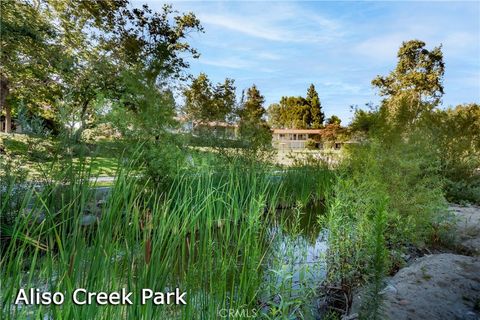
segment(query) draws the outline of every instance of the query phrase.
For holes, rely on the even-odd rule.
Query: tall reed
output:
[[[9,242],[1,256],[2,310],[5,319],[40,318],[110,319],[117,317],[132,319],[144,318],[212,319],[223,308],[256,308],[258,291],[262,280],[263,260],[269,245],[266,222],[270,218],[267,206],[276,207],[278,186],[272,183],[267,171],[260,168],[245,169],[236,163],[219,171],[209,168],[196,171],[184,171],[177,175],[168,190],[158,190],[147,181],[137,178],[136,165],[120,169],[113,187],[104,200],[99,198],[91,187],[87,167],[82,171],[65,171],[63,175],[38,189],[31,189],[25,196],[9,231]],[[134,292],[134,304],[130,306],[92,305],[77,306],[71,302],[70,295],[75,288],[84,288],[92,292],[126,290]],[[66,302],[61,306],[18,306],[13,303],[19,288],[38,288],[42,291],[58,291],[66,293]],[[187,292],[187,306],[157,306],[138,303],[139,295],[142,287],[158,291],[171,290],[176,287]],[[2,197],[2,202],[13,200]]]

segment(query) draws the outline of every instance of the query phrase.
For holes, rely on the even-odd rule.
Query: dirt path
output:
[[[449,209],[456,215],[456,231],[458,251],[469,255],[449,253],[443,253],[426,255],[413,261],[410,265],[402,269],[394,276],[387,280],[388,284],[383,291],[385,306],[384,311],[386,318],[391,320],[424,319],[432,320],[436,319],[443,320],[457,319],[472,320],[480,320],[480,206],[470,206],[464,207],[452,204]],[[361,299],[355,302],[354,298],[354,310],[357,309]],[[348,319],[354,319],[356,315],[351,315]]]

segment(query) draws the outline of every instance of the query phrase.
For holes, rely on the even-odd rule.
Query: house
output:
[[[314,149],[332,149],[337,150],[341,149],[344,142],[340,139],[339,134],[343,131],[341,127],[328,126],[321,129],[272,129],[272,143],[273,147],[279,150],[291,150]]]

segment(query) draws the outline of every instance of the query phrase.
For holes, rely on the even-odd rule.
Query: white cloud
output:
[[[362,87],[358,85],[354,85],[346,82],[340,81],[325,81],[321,83],[321,87],[328,88],[328,92],[331,94],[337,94],[339,93],[344,94],[346,93],[359,95],[362,91]]]
[[[238,58],[228,58],[214,59],[216,60],[210,59],[205,59],[201,58],[197,61],[201,64],[214,66],[219,67],[234,69],[244,69],[250,67],[251,67],[251,63],[248,61]]]
[[[301,43],[329,41],[338,38],[341,34],[340,22],[311,12],[293,4],[283,4],[280,6],[276,6],[269,3],[268,7],[262,4],[251,6],[247,6],[248,10],[238,11],[234,13],[230,10],[228,13],[224,12],[215,13],[207,12],[199,12],[198,15],[203,24],[232,30],[249,36],[272,41]]]
[[[256,53],[256,57],[263,60],[273,60],[273,61],[277,60],[281,60],[284,58],[280,55],[275,53],[269,52],[258,52],[260,53]]]
[[[387,61],[395,61],[397,52],[403,41],[410,40],[409,35],[402,34],[396,33],[398,34],[390,34],[374,37],[369,38],[365,40],[354,46],[354,51],[362,55],[376,60]]]
[[[233,15],[228,16],[215,14],[203,14],[199,17],[203,23],[213,25],[232,30],[252,36],[269,40],[278,41],[285,41],[285,38],[281,30],[276,30],[244,19],[240,17],[232,16]]]
[[[479,46],[479,37],[471,33],[461,32],[452,32],[454,33],[447,34],[443,40],[441,41],[443,45],[444,51],[448,54],[460,54],[465,53],[468,55],[473,50],[475,50],[475,45],[477,50]]]

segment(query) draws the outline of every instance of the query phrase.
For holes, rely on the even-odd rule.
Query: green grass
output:
[[[118,159],[113,157],[88,157],[84,158],[72,158],[75,169],[79,170],[80,166],[87,165],[91,171],[91,175],[95,177],[98,176],[115,176],[117,169],[118,163]],[[85,164],[80,164],[80,162],[85,162]],[[47,163],[47,167],[48,165],[51,163]]]
[[[99,141],[94,144],[87,144],[80,150],[76,150],[82,154],[73,154],[65,158],[64,152],[60,148],[60,141],[55,138],[22,134],[7,134],[0,133],[0,148],[5,155],[17,162],[16,166],[26,172],[30,180],[36,180],[43,177],[46,171],[54,170],[53,166],[60,168],[65,166],[72,162],[77,169],[85,164],[90,167],[92,176],[114,176],[117,170],[118,160],[121,156],[123,148],[122,143],[118,141]]]

